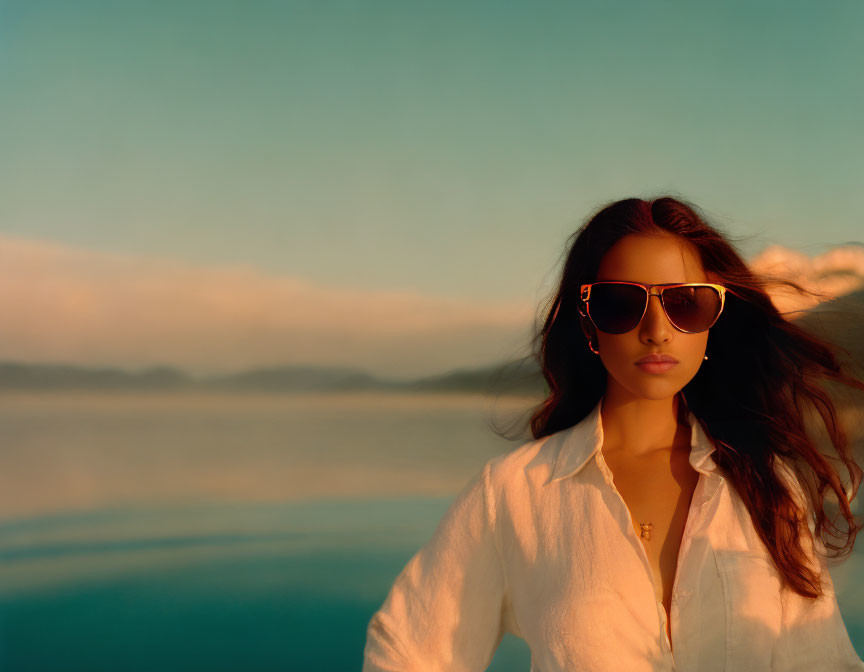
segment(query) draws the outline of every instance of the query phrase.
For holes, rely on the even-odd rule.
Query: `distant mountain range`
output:
[[[175,367],[155,367],[136,372],[106,367],[91,367],[62,364],[39,364],[0,362],[0,391],[17,391],[101,390],[106,391],[169,391],[283,393],[361,391],[447,392],[509,394],[536,396],[544,394],[545,386],[537,363],[529,359],[484,367],[459,369],[408,381],[380,378],[358,369],[345,367],[277,366],[258,368],[221,376],[195,377]],[[833,300],[819,304],[801,314],[796,323],[825,335],[846,349],[858,363],[864,365],[864,290],[859,290]]]
[[[456,370],[408,381],[380,378],[358,369],[344,367],[278,366],[253,369],[226,375],[195,377],[175,367],[155,367],[136,372],[107,367],[92,367],[64,364],[35,364],[0,361],[0,391],[52,391],[75,390],[108,391],[159,391],[283,393],[381,391],[432,392],[489,392],[504,380],[508,394],[538,394],[544,389],[537,365],[521,365],[515,362],[481,368]]]

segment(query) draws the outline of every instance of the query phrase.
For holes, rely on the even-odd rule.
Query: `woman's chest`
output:
[[[630,524],[644,549],[653,575],[656,599],[663,603],[668,614],[676,573],[681,543],[695,489],[700,475],[690,466],[685,454],[680,457],[668,454],[642,460],[624,458],[614,454],[604,455],[604,460],[611,473],[614,485],[630,514]]]

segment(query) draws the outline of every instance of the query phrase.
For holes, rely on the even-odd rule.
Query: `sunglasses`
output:
[[[598,330],[612,334],[623,334],[635,328],[643,319],[651,295],[657,295],[668,319],[675,328],[685,333],[698,333],[706,331],[717,321],[724,307],[726,289],[723,285],[704,283],[671,283],[652,285],[619,281],[604,281],[580,285],[582,305],[577,308],[583,317],[588,317]]]

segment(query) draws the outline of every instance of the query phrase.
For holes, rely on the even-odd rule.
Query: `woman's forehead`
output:
[[[707,278],[697,251],[693,245],[675,236],[670,235],[660,236],[628,235],[617,242],[604,256],[599,266],[597,280],[615,280],[654,284],[678,282],[705,282]]]

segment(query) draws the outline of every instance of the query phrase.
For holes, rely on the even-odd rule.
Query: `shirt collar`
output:
[[[554,463],[548,483],[576,474],[600,451],[603,441],[603,432],[601,418],[602,396],[590,413],[582,420],[575,425],[558,433],[554,455]],[[695,470],[708,474],[715,471],[716,465],[711,457],[716,447],[708,438],[692,411],[688,409],[687,418],[691,428],[691,438],[689,462]]]

